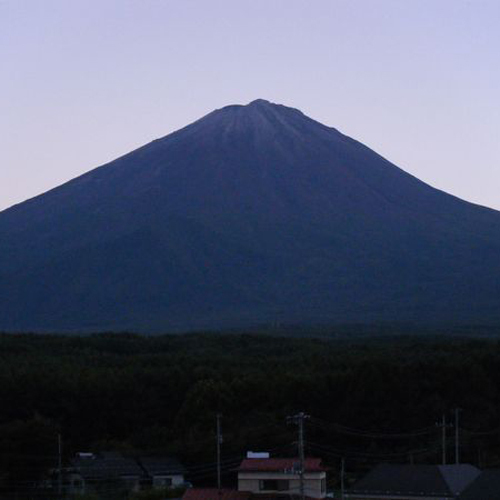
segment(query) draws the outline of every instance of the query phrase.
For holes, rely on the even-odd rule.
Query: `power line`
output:
[[[416,449],[408,449],[396,452],[386,453],[388,452],[365,452],[357,450],[350,450],[334,448],[326,445],[321,445],[316,443],[308,442],[309,446],[324,454],[329,454],[338,458],[349,456],[354,456],[371,458],[382,459],[393,459],[407,456],[410,454],[417,455],[437,451],[440,447],[432,447]]]
[[[375,439],[377,438],[384,439],[406,439],[430,434],[435,432],[435,428],[429,427],[418,429],[413,431],[405,432],[389,433],[373,432],[349,427],[336,423],[329,422],[316,418],[312,418],[311,423],[313,426],[333,430],[339,433]]]

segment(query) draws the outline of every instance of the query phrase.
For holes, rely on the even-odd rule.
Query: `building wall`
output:
[[[298,495],[300,492],[300,478],[298,474],[294,474],[267,472],[238,472],[238,491],[245,491],[257,494],[276,493],[285,495],[290,494]],[[323,491],[322,482],[325,487],[326,479],[326,472],[308,473],[304,474],[304,489],[305,495],[314,498],[326,498],[326,487]],[[281,491],[271,490],[261,490],[261,480],[288,480],[290,489]]]
[[[86,485],[84,480],[80,474],[72,473],[67,475],[64,479],[65,479],[65,488],[69,493],[74,494],[84,494],[86,491]]]
[[[124,476],[119,478],[105,479],[85,479],[78,473],[70,473],[66,479],[67,483],[65,489],[68,493],[75,494],[85,494],[93,492],[97,492],[102,488],[106,488],[108,483],[114,483],[116,488],[121,488],[125,490],[137,492],[140,491],[140,476]]]
[[[180,474],[181,475],[154,475],[153,480],[152,486],[156,488],[169,487],[176,487],[182,485],[184,482],[184,476]]]
[[[137,492],[141,490],[140,481],[140,477],[138,476],[121,476],[119,480],[126,490]]]

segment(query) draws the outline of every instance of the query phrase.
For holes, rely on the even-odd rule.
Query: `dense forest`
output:
[[[427,463],[440,463],[442,429],[436,425],[444,416],[452,425],[454,408],[460,408],[461,460],[484,467],[500,466],[500,342],[494,338],[474,339],[444,336],[380,336],[304,338],[251,334],[205,334],[150,336],[106,334],[83,337],[48,335],[0,335],[0,480],[4,486],[42,479],[58,460],[58,434],[62,435],[64,463],[78,451],[119,450],[125,454],[174,455],[186,465],[193,484],[210,484],[214,477],[216,413],[221,413],[224,441],[222,447],[224,482],[229,485],[234,479],[234,468],[247,450],[270,451],[275,455],[294,456],[298,429],[287,424],[286,417],[300,411],[307,412],[306,435],[307,454],[322,457],[332,468],[331,481],[334,485],[340,460],[344,457],[347,471],[353,477],[380,461]],[[447,428],[447,460],[454,461],[454,428]]]

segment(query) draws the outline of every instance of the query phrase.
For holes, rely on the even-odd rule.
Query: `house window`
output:
[[[285,491],[289,489],[289,480],[260,480],[259,487],[261,491]]]

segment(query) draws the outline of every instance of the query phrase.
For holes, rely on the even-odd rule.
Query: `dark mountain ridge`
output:
[[[500,324],[500,212],[465,202],[431,187],[408,174],[358,142],[289,108],[258,99],[246,106],[229,106],[215,111],[188,126],[37,197],[0,213],[0,330],[70,330],[119,329],[144,330],[245,327],[277,321],[308,324],[367,323],[378,321],[465,324]]]

